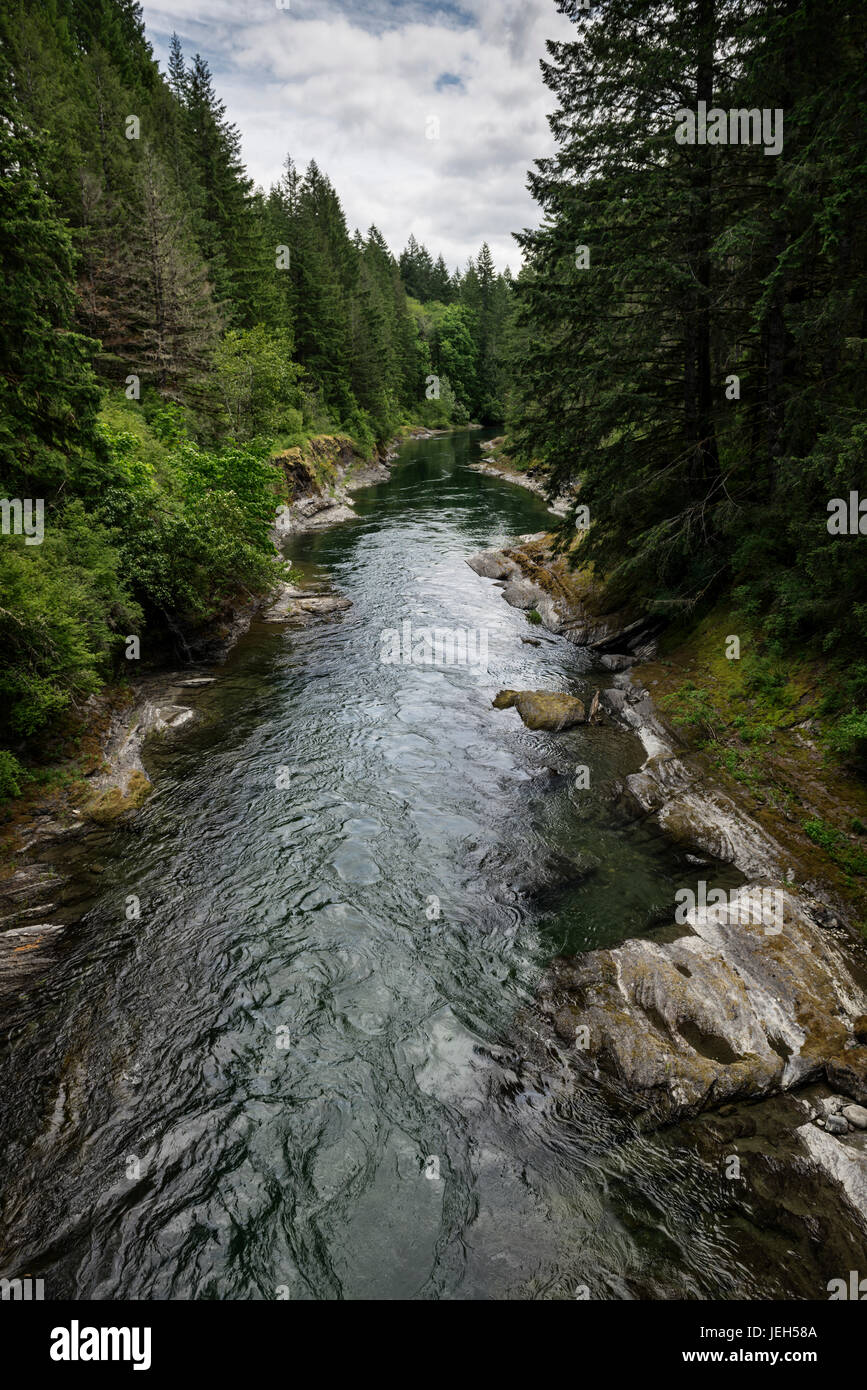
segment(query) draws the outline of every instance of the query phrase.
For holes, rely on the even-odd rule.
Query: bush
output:
[[[860,764],[867,764],[867,711],[852,711],[840,719],[830,730],[829,741],[834,751],[853,759]]]
[[[5,537],[0,554],[0,642],[5,649],[0,674],[0,729],[18,737],[31,737],[97,690],[110,669],[113,653],[122,645],[124,636],[139,627],[141,615],[120,573],[121,561],[113,533],[90,514],[78,500],[61,512],[51,511],[46,518],[45,536],[41,546],[26,546],[20,537]]]
[[[16,758],[8,750],[0,749],[0,802],[19,796],[21,792],[21,783],[26,778],[26,773]]]

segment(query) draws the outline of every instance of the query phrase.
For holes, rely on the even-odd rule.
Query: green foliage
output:
[[[142,614],[131,597],[113,533],[89,515],[79,500],[47,516],[43,544],[28,547],[20,537],[4,537],[0,551],[0,643],[3,647],[0,668],[0,738],[31,738],[98,689],[127,633],[138,631]]]
[[[832,728],[829,739],[831,746],[836,752],[853,759],[862,766],[867,764],[867,710],[849,712],[837,721]]]
[[[448,307],[442,315],[435,336],[434,361],[441,373],[448,381],[458,400],[468,413],[478,397],[478,347],[475,335],[477,321],[474,311],[464,304],[455,304]]]
[[[281,567],[268,534],[277,505],[278,475],[269,460],[270,450],[265,444],[228,445],[217,451],[207,451],[189,440],[182,440],[163,458],[161,487],[156,485],[148,468],[130,464],[128,486],[107,489],[99,512],[102,520],[114,529],[125,577],[147,613],[171,620],[172,613],[190,620],[203,620],[217,613],[225,597],[243,590],[258,592],[274,581]],[[124,452],[130,448],[129,438],[122,435],[114,441]]]
[[[860,847],[851,845],[844,833],[821,819],[814,819],[803,823],[803,829],[810,839],[827,853],[831,859],[849,874],[859,876],[867,875],[867,853]]]
[[[0,66],[0,225],[0,274],[4,288],[3,312],[0,316],[0,485],[16,496],[50,495],[70,480],[81,451],[96,448],[94,427],[99,397],[88,359],[94,344],[74,331],[73,251],[70,233],[44,190],[39,168],[46,156],[47,142],[33,135],[10,93],[11,76]]]
[[[255,437],[274,437],[292,425],[301,397],[298,387],[299,369],[290,359],[291,344],[286,335],[270,333],[260,324],[253,328],[228,330],[214,353],[211,384],[227,422],[230,434],[237,440],[249,440]]]
[[[507,329],[512,365],[508,421],[511,446],[543,467],[557,490],[577,485],[593,522],[581,550],[581,564],[591,561],[611,603],[628,601],[681,620],[730,588],[742,613],[781,652],[811,650],[831,657],[850,710],[865,708],[867,671],[860,657],[867,614],[867,537],[828,533],[828,503],[863,485],[867,435],[862,411],[867,383],[867,92],[862,81],[867,9],[811,0],[761,7],[728,0],[649,7],[623,0],[592,7],[567,0],[560,7],[575,24],[575,42],[553,43],[542,73],[557,106],[551,121],[558,148],[529,175],[543,215],[541,228],[519,236],[526,263],[516,283],[517,312]],[[725,111],[784,107],[784,148],[770,157],[759,144],[678,143],[678,110],[700,102]],[[860,744],[860,719],[838,709],[840,747]],[[770,668],[754,673],[770,699]]]
[[[16,758],[8,750],[0,749],[0,803],[21,795],[22,784],[26,779],[26,773]]]
[[[659,703],[677,724],[702,730],[707,737],[713,740],[717,738],[716,728],[717,712],[706,690],[696,687],[692,681],[688,681],[677,690],[663,697]]]

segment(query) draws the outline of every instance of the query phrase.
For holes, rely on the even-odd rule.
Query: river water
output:
[[[499,687],[563,689],[587,698],[601,681],[582,651],[532,625],[463,562],[475,551],[550,526],[550,513],[534,494],[470,470],[480,436],[467,432],[404,445],[389,481],[356,494],[357,520],[295,538],[287,550],[306,582],[332,583],[354,606],[338,617],[288,629],[257,623],[195,702],[200,718],[194,729],[148,749],[156,789],[131,830],[103,830],[64,849],[66,930],[24,992],[4,1001],[2,1273],[43,1276],[48,1298],[499,1298],[768,1297],[785,1290],[785,1277],[767,1273],[767,1244],[677,1133],[632,1138],[599,1095],[565,1094],[520,1065],[515,1027],[531,1027],[535,987],[550,958],[652,930],[685,874],[672,849],[648,831],[612,825],[605,792],[645,758],[634,735],[609,727],[536,734],[490,703]],[[381,632],[422,626],[487,632],[489,668],[382,664]],[[590,767],[590,789],[574,787],[575,766]],[[133,894],[141,916],[127,919]]]

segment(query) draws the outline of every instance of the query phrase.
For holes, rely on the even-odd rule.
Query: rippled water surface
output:
[[[673,852],[646,832],[611,825],[604,791],[644,760],[638,740],[612,727],[535,734],[490,701],[500,686],[564,689],[587,697],[601,681],[581,651],[533,626],[463,562],[476,550],[551,524],[544,503],[526,491],[471,471],[479,436],[470,432],[406,445],[389,481],[357,495],[357,520],[294,539],[289,553],[308,581],[329,581],[354,603],[346,614],[298,630],[256,624],[196,702],[199,724],[147,754],[157,787],[132,830],[104,831],[65,851],[76,888],[65,933],[26,995],[4,1003],[8,1031],[0,1093],[4,1132],[3,1273],[41,1273],[49,1298],[573,1298],[582,1284],[597,1298],[766,1294],[752,1242],[708,1175],[675,1137],[631,1138],[595,1094],[562,1094],[522,1067],[513,1040],[532,1024],[534,988],[551,955],[611,943],[645,930],[673,898]],[[489,669],[382,665],[379,634],[408,618],[416,626],[488,630]],[[575,765],[590,766],[590,792],[572,787]],[[141,899],[141,918],[126,920],[129,894]]]

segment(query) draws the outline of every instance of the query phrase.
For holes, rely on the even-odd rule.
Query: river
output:
[[[48,1298],[408,1299],[767,1297],[786,1290],[779,1260],[718,1178],[674,1133],[634,1136],[594,1091],[564,1092],[521,1063],[514,1039],[532,1025],[535,985],[551,958],[656,929],[684,867],[660,836],[612,823],[606,792],[645,759],[637,737],[609,726],[535,734],[490,701],[500,687],[561,689],[588,698],[601,681],[584,652],[536,627],[464,563],[475,551],[551,525],[544,502],[525,490],[470,470],[480,435],[468,432],[405,444],[389,481],[356,494],[356,520],[293,538],[286,550],[306,583],[326,581],[353,601],[346,614],[287,629],[256,622],[195,701],[200,718],[192,730],[148,747],[155,789],[131,829],[101,830],[63,849],[65,930],[42,975],[4,1006],[2,1273],[43,1276]],[[403,623],[488,633],[488,667],[382,664],[381,633]],[[574,786],[577,765],[590,767],[589,789]]]

